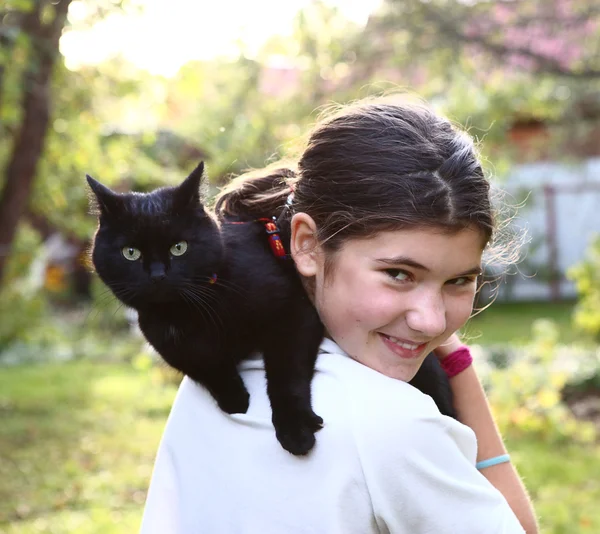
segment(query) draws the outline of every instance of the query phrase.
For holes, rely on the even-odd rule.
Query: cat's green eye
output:
[[[138,260],[141,256],[141,253],[139,249],[132,247],[123,247],[122,249],[122,253],[123,255],[127,260],[134,261]]]
[[[174,256],[180,256],[184,254],[187,250],[188,246],[186,241],[180,241],[172,246],[170,249],[171,254]]]

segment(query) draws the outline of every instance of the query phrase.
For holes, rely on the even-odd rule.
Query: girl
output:
[[[219,197],[216,210],[229,214],[244,213],[262,217],[280,214],[292,187],[294,192],[282,216],[291,219],[290,254],[326,329],[313,380],[313,408],[326,421],[309,456],[296,458],[282,449],[274,437],[261,358],[242,363],[241,372],[252,399],[246,415],[228,415],[219,410],[208,392],[184,378],[168,421],[158,453],[142,524],[142,534],[322,533],[469,534],[538,532],[531,504],[502,443],[468,353],[455,334],[470,316],[483,254],[493,243],[495,225],[489,188],[470,137],[424,105],[382,100],[362,102],[342,109],[317,124],[295,168],[234,180]],[[449,377],[460,422],[441,415],[431,399],[408,384],[429,352],[434,351]]]

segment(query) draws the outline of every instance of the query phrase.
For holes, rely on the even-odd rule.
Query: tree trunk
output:
[[[9,38],[6,34],[7,29],[5,26],[3,29],[3,22],[0,22],[0,45],[0,49],[5,57],[4,62],[10,55],[11,42]],[[0,111],[2,108],[2,101],[4,84],[5,66],[0,63]],[[0,10],[0,21],[6,16],[7,12],[3,10]],[[1,120],[1,114],[0,117],[0,128],[2,127]]]
[[[6,166],[4,187],[0,196],[0,284],[1,282],[19,221],[26,209],[36,173],[37,164],[42,154],[47,130],[50,118],[50,97],[52,72],[59,53],[59,41],[65,22],[70,0],[54,0],[53,4],[55,15],[52,21],[45,25],[39,20],[42,5],[51,6],[46,0],[38,0],[35,10],[27,15],[23,27],[32,41],[32,53],[29,74],[24,81],[23,116],[21,125],[14,139],[13,151]]]

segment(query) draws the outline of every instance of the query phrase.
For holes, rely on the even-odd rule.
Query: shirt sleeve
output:
[[[503,496],[475,467],[476,445],[475,436],[471,429],[447,417],[433,414],[414,419],[397,419],[393,425],[382,425],[381,421],[374,423],[372,430],[361,435],[359,452],[379,531],[394,534],[521,534],[525,532]],[[386,432],[377,431],[385,426]]]

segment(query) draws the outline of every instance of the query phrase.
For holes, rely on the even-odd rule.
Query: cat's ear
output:
[[[173,205],[174,211],[178,212],[187,208],[193,208],[202,207],[200,190],[204,177],[204,162],[201,162],[192,172],[175,190],[175,196]]]
[[[92,207],[97,209],[101,213],[105,215],[113,216],[121,212],[123,208],[123,202],[122,197],[90,176],[86,174],[87,181],[94,195],[91,199]]]

